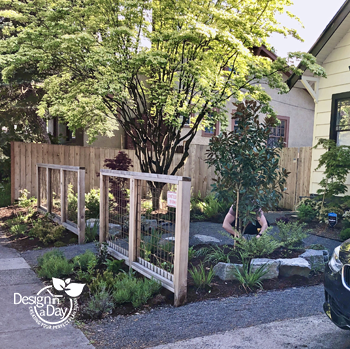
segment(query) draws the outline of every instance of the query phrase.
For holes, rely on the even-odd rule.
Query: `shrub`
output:
[[[107,291],[112,292],[113,292],[115,286],[117,282],[117,278],[115,278],[112,272],[106,270],[103,273],[99,272],[96,277],[93,277],[91,282],[89,284],[89,288],[92,294],[94,294],[98,292],[102,287],[105,287]]]
[[[328,214],[332,212],[337,214],[338,220],[343,216],[344,212],[340,207],[332,206],[328,206],[330,207],[324,207],[320,210],[319,214],[319,218],[318,216],[320,222],[328,223]]]
[[[20,190],[20,194],[21,194],[18,200],[20,200],[19,201],[18,205],[23,208],[26,208],[35,206],[37,203],[37,201],[35,197],[32,197],[28,198],[30,192],[27,191],[29,190],[24,189],[25,190]]]
[[[330,139],[319,139],[318,143],[313,147],[323,146],[327,151],[320,156],[318,165],[315,170],[317,170],[324,166],[325,168],[323,172],[323,179],[319,183],[321,189],[317,189],[317,193],[323,195],[322,206],[325,198],[334,196],[335,195],[343,194],[347,192],[347,187],[345,183],[347,176],[350,171],[350,147],[343,145],[338,146],[334,140]]]
[[[342,229],[340,234],[340,238],[343,240],[346,240],[350,238],[350,228],[344,228],[346,229]]]
[[[207,274],[204,266],[203,263],[199,263],[201,264],[196,268],[194,266],[192,270],[188,270],[194,282],[197,287],[197,291],[199,289],[204,289],[210,287],[210,285],[214,276],[214,272],[212,267],[211,266]]]
[[[215,264],[220,263],[218,262],[230,263],[230,258],[229,258],[233,253],[233,251],[228,252],[230,253],[225,253],[224,251],[225,245],[222,249],[220,246],[209,246],[205,257],[204,262],[207,262]]]
[[[245,256],[245,258],[258,258],[269,255],[275,251],[279,246],[280,248],[280,243],[277,241],[265,231],[260,238],[253,238],[249,240],[245,240],[244,238],[235,238],[236,243],[237,241],[238,252]]]
[[[6,221],[6,225],[9,227],[13,226],[14,225],[18,225],[26,222],[26,216],[21,213],[18,213],[15,218],[9,219]]]
[[[38,274],[41,277],[49,279],[53,277],[57,278],[61,278],[65,276],[69,276],[73,271],[73,264],[68,261],[64,256],[63,253],[57,250],[53,250],[44,254],[42,257],[38,258],[39,269]]]
[[[346,228],[350,228],[350,211],[345,211],[342,217],[343,219],[343,227]]]
[[[52,250],[47,252],[41,256],[37,258],[38,266],[41,267],[46,261],[52,257],[57,258],[65,258],[63,252],[57,249],[52,249]]]
[[[11,205],[11,185],[10,181],[6,182],[5,181],[1,184],[0,185],[0,207],[6,207],[10,205]]]
[[[86,252],[73,258],[73,263],[75,268],[79,267],[82,271],[87,271],[88,269],[89,264],[93,264],[94,266],[94,268],[97,264],[97,258],[95,254],[90,250],[87,250]]]
[[[303,239],[305,239],[308,235],[309,230],[304,231],[306,230],[303,228],[307,225],[305,223],[291,222],[286,224],[283,222],[278,222],[277,225],[279,229],[277,236],[281,242],[284,247],[291,248],[297,247],[301,244]]]
[[[210,219],[218,215],[220,209],[220,205],[218,200],[215,196],[214,194],[210,194],[206,196],[203,207],[203,214],[204,214],[206,218]]]
[[[102,286],[96,293],[91,296],[86,308],[85,311],[90,317],[96,319],[94,318],[101,319],[104,313],[109,313],[112,311],[114,307],[113,298],[111,294],[106,288],[105,286]]]
[[[99,213],[100,205],[99,206],[100,200],[100,190],[98,189],[91,189],[89,193],[85,194],[85,202],[86,212],[85,210],[86,219],[94,218],[98,218],[99,217]]]
[[[61,241],[56,241],[54,244],[55,247],[62,247],[67,245],[63,242]]]
[[[112,272],[114,276],[120,273],[124,264],[125,259],[120,260],[112,259],[114,260],[108,259],[106,262],[107,267],[107,271]]]
[[[113,292],[113,296],[115,303],[120,304],[131,302],[134,307],[136,308],[147,302],[153,295],[159,291],[161,286],[160,283],[152,279],[138,279],[131,275],[124,274],[122,278],[118,278],[114,286],[115,291]]]
[[[127,208],[128,200],[128,191],[126,187],[127,179],[125,178],[115,178],[110,179],[111,192],[117,205],[116,209],[118,213],[125,213]],[[119,151],[117,156],[112,159],[104,159],[104,166],[110,169],[115,170],[129,171],[129,167],[133,167],[132,161],[126,153],[122,151]]]
[[[315,219],[317,215],[317,211],[312,207],[308,205],[304,204],[300,205],[299,205],[297,209],[297,215],[299,220],[304,221],[311,221]]]
[[[33,228],[30,230],[29,235],[37,238],[46,245],[47,245],[52,242],[56,242],[58,240],[62,238],[63,233],[65,230],[64,226],[56,225],[51,222],[47,222],[41,219],[38,219],[37,221],[33,223]]]
[[[211,194],[207,195],[203,200],[201,197],[200,191],[198,195],[199,196],[191,198],[191,215],[193,219],[202,220],[207,219],[213,221],[222,221],[228,210],[231,205],[225,201],[220,201],[216,194]]]
[[[234,275],[246,291],[249,290],[251,291],[254,288],[258,288],[262,289],[263,288],[261,280],[261,277],[265,275],[267,272],[266,267],[267,265],[265,264],[259,267],[257,270],[253,271],[251,270],[249,260],[245,259],[242,255],[243,268],[242,266],[242,272],[240,271],[236,265],[235,264],[235,269],[236,269],[233,273]]]
[[[16,237],[21,236],[19,235],[24,235],[25,231],[26,233],[27,226],[24,224],[15,224],[17,225],[12,225],[10,229],[11,234],[12,234]]]
[[[90,242],[97,241],[99,236],[99,226],[98,221],[95,221],[93,226],[89,225],[86,225],[85,230],[85,242],[88,243]]]

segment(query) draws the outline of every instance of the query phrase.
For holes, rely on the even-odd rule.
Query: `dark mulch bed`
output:
[[[307,224],[306,228],[311,230],[311,232],[310,233],[318,236],[327,238],[340,241],[344,241],[340,238],[340,233],[342,228],[339,224],[336,226],[332,228],[327,224],[325,223],[311,222]]]
[[[38,238],[34,237],[30,237],[27,235],[20,236],[16,236],[11,233],[6,225],[6,220],[15,218],[18,214],[27,214],[28,209],[15,206],[6,207],[0,208],[0,222],[3,223],[1,227],[2,231],[4,231],[8,240],[7,245],[8,247],[13,248],[21,252],[41,248],[47,248],[54,247],[54,243],[45,244],[41,242]],[[77,235],[73,233],[66,229],[63,233],[63,237],[59,240],[65,245],[72,244],[74,239],[76,244],[78,242]],[[40,214],[35,212],[32,219],[38,218]],[[31,228],[31,224],[27,223],[28,227]]]
[[[25,236],[21,237],[16,237],[12,235],[5,231],[8,240],[7,247],[14,248],[20,252],[37,249],[44,248],[49,248],[54,247],[54,243],[44,244],[38,239],[34,237]],[[61,239],[59,240],[65,245],[71,244],[74,242],[71,240],[75,239],[77,244],[77,235],[67,230],[65,230]]]
[[[343,241],[340,237],[340,233],[342,229],[342,225],[339,221],[336,226],[332,228],[326,223],[321,223],[314,221],[310,222],[306,222],[305,225],[306,223],[305,229],[307,229],[311,231],[308,233],[318,236],[335,240],[339,241]],[[298,221],[298,219],[294,217],[290,217],[291,222],[292,221]]]
[[[188,275],[188,289],[187,302],[190,303],[211,299],[245,295],[247,292],[252,293],[262,292],[260,289],[251,291],[245,289],[236,281],[221,281],[218,277],[214,277],[210,288],[205,290],[198,290],[189,273]],[[269,280],[265,280],[262,282],[264,290],[279,290],[292,287],[309,286],[319,284],[323,282],[323,274],[312,274],[309,278],[301,277],[280,278]],[[131,304],[127,304],[116,307],[112,315],[115,316],[133,314],[141,310],[145,310],[154,308],[160,305],[172,305],[174,301],[174,297],[172,293],[166,289],[162,288],[161,292],[150,300],[140,309],[135,309]],[[36,248],[53,247],[53,244],[45,245],[37,239],[26,236],[17,239],[10,235],[7,229],[8,237],[8,246],[16,249],[20,251],[30,250]],[[5,208],[0,208],[0,222],[5,223],[7,219],[13,218],[20,212],[24,213],[28,210],[14,206],[10,206]],[[266,257],[275,259],[280,258],[294,258],[299,256],[304,250],[289,251],[281,247],[271,255]],[[203,256],[190,260],[189,265],[197,266],[205,261]],[[62,242],[67,243],[73,238],[77,236],[66,230]],[[89,295],[85,294],[80,300],[81,304],[86,304]],[[238,257],[230,257],[231,263],[239,263]],[[232,250],[232,246],[224,249],[225,254]],[[197,245],[196,250],[202,247],[208,247],[208,245]],[[204,263],[205,267],[210,267],[209,263]],[[1,230],[6,231],[4,224]],[[86,319],[81,313],[81,319]]]
[[[319,273],[315,274],[311,274],[309,278],[297,276],[286,278],[279,278],[262,281],[263,289],[257,289],[250,291],[243,288],[238,281],[224,281],[215,276],[209,289],[204,290],[202,289],[198,290],[189,276],[188,280],[187,303],[193,303],[213,299],[217,299],[231,297],[237,297],[248,294],[255,294],[263,291],[276,290],[281,290],[294,287],[312,286],[315,285],[322,284],[324,279],[323,273]],[[161,292],[148,301],[148,303],[140,308],[135,309],[130,302],[116,307],[111,315],[113,316],[124,315],[131,315],[142,311],[146,311],[156,307],[166,305],[170,306],[174,304],[174,294],[162,287]],[[89,320],[89,318],[86,314],[80,313],[78,318],[81,320]],[[79,302],[82,306],[87,300],[87,294],[86,297],[80,300]]]

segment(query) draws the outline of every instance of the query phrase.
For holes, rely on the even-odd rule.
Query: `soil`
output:
[[[340,237],[340,233],[342,229],[342,227],[341,223],[337,223],[336,227],[331,228],[328,224],[313,221],[311,222],[306,222],[306,224],[305,229],[310,230],[309,232],[310,234],[339,241],[343,241]],[[293,217],[290,217],[291,221],[297,221],[297,218]]]
[[[340,234],[342,227],[340,226],[336,226],[332,228],[327,224],[325,223],[312,222],[308,223],[306,227],[307,229],[311,229],[310,233],[319,236],[335,240],[342,241],[344,241],[340,238]]]
[[[18,214],[27,214],[28,209],[15,206],[7,206],[9,207],[0,208],[0,216],[1,228],[5,233],[8,240],[7,247],[14,248],[20,252],[37,249],[54,247],[54,242],[47,244],[46,245],[37,238],[28,236],[29,235],[19,236],[19,237],[11,233],[5,223],[9,219],[15,218]],[[63,233],[63,235],[59,242],[62,242],[62,246],[72,244],[74,239],[77,244],[77,237],[78,236],[66,229]],[[36,212],[33,216],[33,219],[43,216]],[[28,223],[28,230],[32,226]]]

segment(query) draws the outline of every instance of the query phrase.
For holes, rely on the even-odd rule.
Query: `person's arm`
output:
[[[268,227],[268,224],[265,216],[264,215],[264,214],[261,210],[260,212],[260,216],[258,213],[257,220],[259,223],[261,227],[261,229],[258,235],[257,234],[258,239],[262,234]]]
[[[235,237],[239,237],[240,235],[238,231],[233,228],[231,224],[235,221],[235,215],[232,215],[229,211],[225,217],[222,227],[229,233]]]

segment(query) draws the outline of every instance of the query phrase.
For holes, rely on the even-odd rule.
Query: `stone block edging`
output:
[[[307,250],[297,258],[285,259],[278,259],[256,258],[251,260],[251,267],[253,271],[257,270],[260,266],[267,264],[267,273],[260,280],[271,279],[280,277],[287,277],[296,275],[306,277],[308,277],[312,269],[324,271],[325,262],[328,262],[328,256],[321,250]],[[226,263],[220,262],[213,267],[214,274],[224,281],[237,280],[237,279],[233,274],[236,265],[241,272],[243,264]]]

